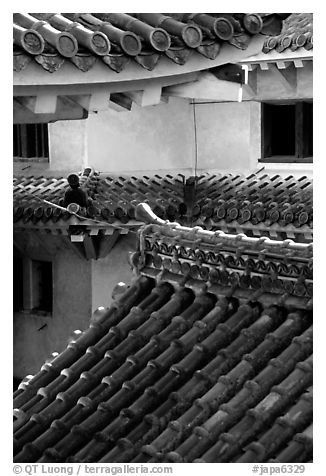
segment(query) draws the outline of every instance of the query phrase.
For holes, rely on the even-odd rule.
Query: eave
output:
[[[254,37],[246,50],[241,50],[229,45],[223,45],[218,56],[214,61],[198,55],[189,58],[185,65],[176,65],[164,57],[153,71],[148,71],[136,65],[131,63],[122,71],[118,74],[110,70],[101,62],[97,62],[92,69],[87,72],[78,71],[72,64],[66,63],[54,75],[42,70],[32,61],[23,72],[14,72],[13,82],[14,110],[14,122],[24,122],[24,107],[26,111],[26,121],[32,122],[35,117],[35,123],[42,113],[47,120],[74,119],[85,118],[89,113],[108,109],[121,110],[131,110],[133,101],[142,106],[156,105],[165,100],[169,93],[165,88],[180,84],[187,84],[198,80],[203,72],[227,63],[237,63],[261,50],[264,40],[264,35]],[[71,115],[64,105],[67,101],[72,102],[75,107],[71,107]]]

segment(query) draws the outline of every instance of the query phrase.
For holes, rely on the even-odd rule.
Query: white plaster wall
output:
[[[99,306],[108,307],[112,300],[112,291],[118,282],[130,283],[133,277],[132,271],[128,261],[128,251],[136,251],[136,234],[130,233],[127,235],[121,235],[115,245],[106,258],[92,261],[92,311],[94,312]]]
[[[196,104],[196,114],[198,149],[198,171],[243,172],[248,171],[254,167],[260,155],[260,103],[252,102],[232,103],[223,103],[201,104]]]
[[[49,124],[49,150],[50,168],[51,170],[74,171],[82,170],[87,164],[87,140],[86,119],[82,120],[73,120],[59,121]]]
[[[189,170],[194,161],[194,144],[193,131],[192,108],[187,99],[171,98],[168,103],[162,103],[156,106],[140,107],[133,103],[132,110],[128,112],[118,112],[111,110],[90,115],[87,121],[88,145],[88,158],[89,164],[94,166],[97,170],[107,173],[122,173],[126,172],[143,174],[149,171],[178,171]]]

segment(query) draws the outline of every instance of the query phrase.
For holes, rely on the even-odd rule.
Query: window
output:
[[[14,301],[13,305],[14,311],[28,311],[45,314],[52,313],[53,304],[53,289],[52,262],[46,261],[32,260],[28,258],[23,258],[15,256],[13,270],[13,297]]]
[[[44,261],[32,261],[33,296],[33,310],[37,310],[41,311],[52,312],[52,287],[53,289],[52,280],[52,263]]]
[[[313,150],[313,103],[301,101],[294,104],[280,104],[262,103],[262,154],[260,162],[295,162],[299,163],[308,162],[312,162]]]
[[[18,311],[23,309],[23,259],[19,257],[14,256],[13,265],[13,307],[14,311]]]
[[[14,124],[13,133],[13,154],[15,158],[24,159],[48,159],[49,155],[48,148],[48,125],[44,123],[40,123],[38,124]]]

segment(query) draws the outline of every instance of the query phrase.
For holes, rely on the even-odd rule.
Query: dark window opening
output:
[[[39,123],[37,124],[14,124],[13,129],[13,153],[14,157],[25,159],[32,158],[41,158],[45,159],[49,157],[48,144],[48,125],[45,123]]]
[[[14,257],[13,262],[13,307],[14,311],[18,311],[23,309],[23,262],[22,258]]]
[[[33,310],[39,310],[48,312],[52,312],[53,291],[52,270],[52,263],[43,261],[33,261],[33,281],[34,295]]]
[[[262,162],[311,162],[313,154],[313,102],[301,102],[294,104],[276,104],[262,103]]]
[[[53,279],[52,262],[46,261],[33,260],[14,254],[13,263],[13,308],[15,312],[23,311],[24,312],[39,312],[47,314],[52,314],[53,306]]]

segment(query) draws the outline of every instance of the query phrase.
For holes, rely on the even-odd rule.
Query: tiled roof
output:
[[[99,220],[102,224],[125,224],[130,225],[135,223],[134,209],[139,202],[147,202],[160,218],[192,225],[199,225],[210,230],[222,230],[233,233],[243,231],[249,235],[266,235],[283,239],[287,237],[302,241],[311,241],[313,216],[312,201],[313,191],[312,180],[305,177],[296,178],[292,176],[283,178],[278,175],[272,176],[262,173],[248,176],[229,174],[204,174],[196,179],[192,177],[186,180],[183,175],[177,175],[132,177],[128,176],[108,177],[95,173],[87,178],[81,174],[81,182],[94,202],[84,213],[83,222],[87,223],[86,218]],[[41,199],[61,206],[64,193],[68,185],[65,178],[38,176],[21,177],[17,176],[14,179],[14,221],[17,226],[26,226],[30,224],[41,227],[54,222],[61,226],[66,226],[78,217],[41,201]]]
[[[192,54],[215,60],[223,43],[228,43],[238,48],[246,49],[252,36],[261,33],[266,35],[280,33],[283,19],[289,14],[227,14],[221,13],[169,14],[147,13],[143,14],[107,13],[96,13],[92,14],[76,13],[65,14],[57,13],[41,13],[25,14],[15,13],[13,27],[14,45],[14,69],[18,71],[25,68],[30,61],[35,61],[48,72],[55,72],[66,62],[71,62],[82,72],[92,69],[96,61],[100,61],[116,72],[122,71],[129,61],[136,62],[139,66],[152,71],[163,55],[178,65],[184,65]]]
[[[263,52],[268,53],[273,50],[274,50],[280,53],[288,49],[294,51],[301,47],[305,48],[307,50],[311,50],[313,47],[313,13],[292,13],[289,17],[284,20],[281,33],[277,35],[267,37],[263,47]]]
[[[96,173],[89,174],[89,168],[80,174],[80,183],[92,200],[92,204],[85,211],[81,210],[79,214],[83,219],[78,220],[85,224],[85,218],[99,220],[103,225],[135,223],[135,206],[141,202],[147,202],[160,217],[174,220],[176,216],[180,216],[179,210],[182,203],[183,177],[167,175],[163,177],[156,175],[152,177],[144,176],[140,178],[131,176],[103,177]],[[48,177],[40,176],[18,177],[14,177],[14,221],[17,225],[30,223],[39,224],[52,222],[69,224],[72,215],[63,209],[52,207],[51,203],[61,207],[63,203],[63,198],[68,186],[67,178],[61,177]]]
[[[192,223],[212,230],[221,229],[230,232],[243,230],[247,233],[265,234],[276,237],[279,233],[283,233],[282,238],[289,236],[301,241],[300,235],[307,234],[307,239],[311,241],[311,233],[313,226],[313,184],[312,179],[305,176],[297,178],[291,175],[284,177],[277,175],[271,176],[263,172],[248,176],[229,174],[220,174],[216,175],[206,174],[199,177],[196,187],[196,203],[193,217],[198,219]]]
[[[14,444],[15,462],[185,462],[277,461],[306,462],[312,459],[311,433],[312,417],[312,313],[309,296],[299,291],[298,284],[306,286],[310,278],[306,274],[311,263],[312,245],[232,236],[174,225],[145,224],[139,236],[138,260],[132,259],[139,274],[129,287],[111,307],[94,315],[90,327],[83,332],[78,331],[66,349],[46,363],[36,375],[20,385],[14,396]],[[242,268],[241,259],[266,263],[265,271],[246,268],[245,274],[252,283],[256,276],[256,287],[246,286],[245,279],[236,289],[224,280],[231,257],[238,260],[235,267]],[[297,283],[287,288],[289,298],[276,286],[277,274],[283,275],[282,280]],[[274,283],[271,287],[262,286],[261,274]],[[178,272],[186,263],[191,272]],[[166,258],[153,262],[158,259],[163,252]]]

